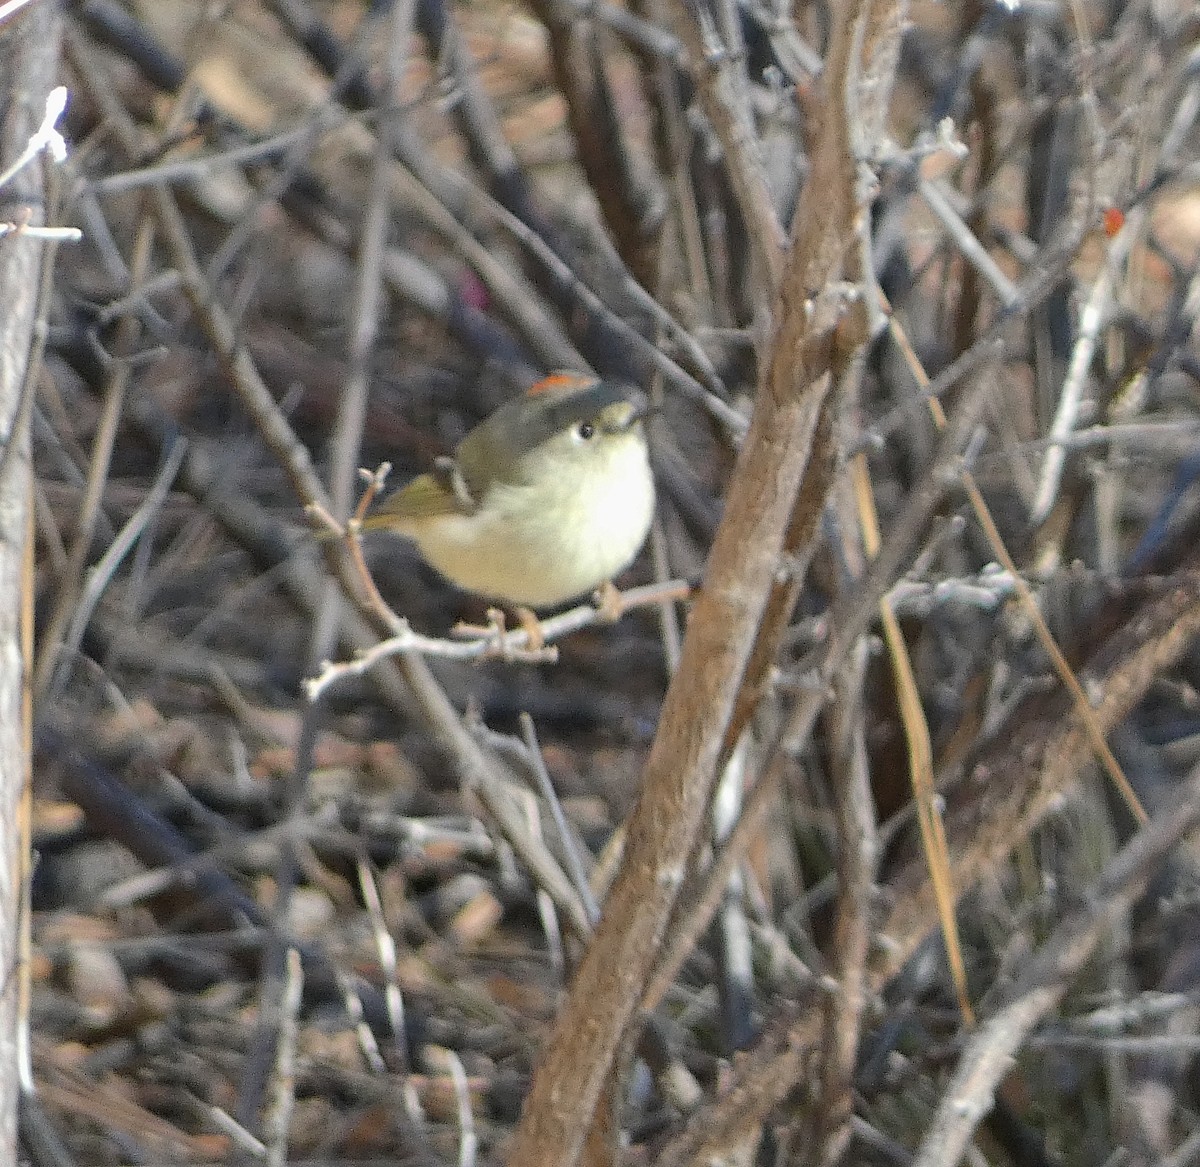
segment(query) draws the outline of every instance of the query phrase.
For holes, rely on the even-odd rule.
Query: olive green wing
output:
[[[366,516],[362,525],[365,530],[382,529],[410,522],[456,514],[471,514],[476,508],[475,499],[452,459],[440,459],[432,472],[419,476],[389,496]]]

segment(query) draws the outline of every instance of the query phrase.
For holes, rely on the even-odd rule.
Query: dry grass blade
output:
[[[974,1012],[970,1000],[955,909],[957,900],[934,778],[933,752],[914,672],[898,619],[889,599],[885,597],[880,603],[880,618],[896,685],[909,755],[911,781],[924,853],[927,861],[941,928],[962,1015],[968,1025],[974,1024]],[[865,552],[869,560],[878,556],[880,544],[878,520],[864,456],[854,458],[851,468]]]

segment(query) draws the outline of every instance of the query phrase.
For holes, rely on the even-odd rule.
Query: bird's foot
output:
[[[528,640],[526,649],[531,652],[540,652],[545,646],[545,635],[538,617],[530,608],[518,605],[513,611],[521,627],[526,633]]]
[[[511,650],[506,642],[507,628],[506,615],[502,609],[491,607],[486,610],[487,623],[478,625],[461,619],[450,632],[455,639],[488,642],[483,655],[488,658],[505,657],[511,655]]]
[[[533,662],[553,661],[557,659],[557,649],[547,646],[543,629],[535,613],[529,608],[516,606],[513,613],[521,629],[526,635],[526,642],[522,645],[515,645],[509,640],[506,613],[501,609],[493,607],[487,610],[488,624],[481,626],[461,622],[454,627],[453,634],[458,639],[486,639],[489,643],[484,657]]]
[[[616,623],[626,611],[624,596],[612,581],[605,581],[597,590],[594,595],[594,603],[600,619],[607,623]]]

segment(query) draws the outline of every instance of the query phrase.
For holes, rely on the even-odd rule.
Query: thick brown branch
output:
[[[853,252],[860,211],[845,101],[864,25],[872,16],[872,6],[864,1],[836,31],[830,61],[829,114],[810,182],[797,213],[797,236],[788,257],[775,310],[776,330],[752,422],[684,645],[680,667],[667,696],[660,727],[645,771],[643,793],[630,823],[624,863],[537,1072],[508,1160],[524,1167],[575,1164],[621,1042],[633,1024],[687,866],[700,837],[728,726],[780,561],[784,537],[801,484],[812,470],[812,444],[831,385],[836,331],[844,316],[846,259]]]

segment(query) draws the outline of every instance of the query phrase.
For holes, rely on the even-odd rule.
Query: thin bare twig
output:
[[[680,31],[692,62],[693,74],[707,117],[725,153],[727,172],[745,222],[747,236],[753,253],[759,311],[768,312],[781,277],[786,238],[783,224],[773,204],[766,178],[759,139],[754,126],[743,68],[743,56],[721,36],[706,0],[675,0]]]
[[[360,857],[357,863],[358,884],[369,915],[381,968],[385,981],[384,997],[391,1029],[402,1073],[410,1071],[413,1064],[408,1043],[404,1001],[398,975],[396,945],[388,927],[374,871],[365,858]]]
[[[840,1162],[851,1135],[850,1120],[853,1113],[853,1084],[863,1017],[868,1000],[867,959],[876,906],[876,873],[879,845],[865,740],[862,687],[867,660],[864,644],[836,684],[830,714],[836,769],[832,786],[838,838],[838,873],[839,895],[832,953],[835,982],[826,1004],[826,1056],[822,1069],[820,1119],[817,1125],[817,1140],[806,1161],[828,1167]]]
[[[927,205],[942,223],[961,252],[992,287],[1004,308],[1015,307],[1021,296],[1016,285],[1006,276],[969,227],[954,209],[946,195],[935,181],[926,180],[919,183],[919,190]]]
[[[1101,329],[1105,326],[1112,311],[1116,279],[1141,231],[1144,220],[1144,209],[1139,207],[1132,210],[1107,250],[1104,265],[1081,312],[1079,328],[1067,373],[1064,379],[1055,416],[1049,434],[1051,445],[1045,455],[1037,490],[1030,512],[1031,521],[1038,524],[1045,521],[1054,505],[1066,462],[1067,450],[1062,443],[1075,428]]]
[[[108,477],[111,457],[130,373],[126,357],[133,352],[141,332],[140,322],[135,315],[122,317],[117,329],[117,358],[112,367],[104,395],[104,406],[94,442],[86,487],[67,563],[64,568],[56,602],[43,634],[35,681],[35,691],[40,694],[46,690],[59,658],[59,650],[84,584],[83,572],[92,544],[102,496]],[[154,236],[152,224],[144,219],[136,238],[131,266],[131,294],[137,294],[146,277]]]
[[[268,1132],[265,1142],[267,1149],[265,1160],[267,1167],[284,1167],[287,1161],[288,1136],[295,1103],[295,1079],[298,1020],[303,984],[303,969],[299,952],[294,947],[286,951],[284,983],[279,1003],[278,1029],[274,1083],[275,1088],[270,1113],[265,1124]]]
[[[555,656],[541,646],[531,647],[530,630],[522,628],[507,631],[497,622],[482,635],[469,634],[463,638],[451,640],[427,637],[410,629],[404,620],[397,618],[395,634],[363,651],[355,660],[341,663],[324,662],[320,674],[305,683],[310,699],[316,699],[331,685],[346,677],[364,674],[381,660],[407,653],[461,660],[479,660],[492,655],[506,659],[542,662],[555,660]],[[611,619],[603,605],[581,605],[559,615],[539,621],[540,634],[546,644],[587,627],[607,622]],[[622,610],[687,599],[691,593],[690,584],[677,580],[629,589],[620,593]]]
[[[158,475],[146,497],[99,561],[88,572],[71,615],[71,620],[54,655],[47,667],[54,670],[47,673],[46,691],[51,692],[61,689],[70,671],[72,661],[94,611],[117,568],[158,513],[180,470],[187,448],[187,440],[179,438],[171,448]]]
[[[520,725],[531,767],[537,781],[539,792],[549,807],[566,861],[569,874],[594,926],[600,915],[600,908],[593,893],[573,834],[568,826],[561,802],[554,788],[544,761],[532,718],[524,711],[520,717]]]

